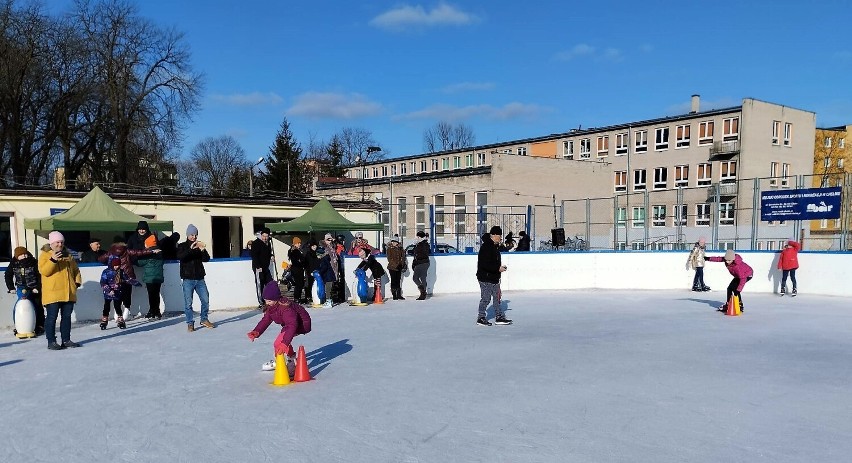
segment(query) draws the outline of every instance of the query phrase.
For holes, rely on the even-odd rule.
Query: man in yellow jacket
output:
[[[42,278],[42,301],[47,313],[45,323],[45,332],[49,350],[61,350],[67,348],[77,347],[81,345],[70,340],[71,316],[76,300],[77,289],[81,284],[81,276],[75,260],[66,249],[64,236],[59,231],[52,231],[48,237],[49,244],[43,247],[39,259],[38,265]],[[61,312],[60,332],[62,344],[58,344],[56,337],[56,319]]]

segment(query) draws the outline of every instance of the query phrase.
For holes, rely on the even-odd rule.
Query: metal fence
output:
[[[418,203],[414,204],[384,202],[381,214],[386,236],[413,237],[416,231],[422,229],[430,233],[432,243],[452,252],[477,252],[483,234],[493,225],[501,226],[504,235],[525,230],[531,237],[532,250],[580,251],[585,250],[688,250],[700,238],[706,238],[708,249],[779,250],[791,239],[801,242],[804,250],[847,251],[852,247],[850,238],[852,173],[788,177],[736,179],[690,187],[658,188],[651,182],[644,191],[617,192],[611,197],[576,199],[554,199],[553,203],[514,206]],[[761,191],[812,188],[821,186],[842,187],[842,211],[839,219],[796,221],[761,221]],[[558,247],[553,241],[553,229],[563,229],[565,243]]]

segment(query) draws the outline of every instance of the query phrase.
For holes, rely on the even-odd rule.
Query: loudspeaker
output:
[[[553,246],[565,246],[566,242],[565,236],[565,232],[564,228],[555,228],[551,230],[552,239],[551,241]]]

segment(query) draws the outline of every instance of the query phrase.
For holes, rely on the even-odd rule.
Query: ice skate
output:
[[[782,286],[779,294],[780,296],[784,296],[786,293],[786,286]]]
[[[99,325],[101,330],[105,330],[107,328],[108,322],[108,317],[104,316],[105,317],[102,317]]]
[[[126,324],[124,318],[122,317],[118,317],[118,318],[116,321],[118,328],[123,329],[127,328],[126,327]]]
[[[797,289],[795,288],[793,288],[791,295],[791,297],[796,297],[797,295]]]

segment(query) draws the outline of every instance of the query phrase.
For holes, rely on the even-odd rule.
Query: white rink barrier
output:
[[[564,252],[504,253],[501,258],[509,270],[502,275],[501,286],[504,291],[526,290],[605,289],[670,290],[691,288],[694,271],[686,269],[687,251],[603,252]],[[250,258],[215,259],[205,264],[211,311],[256,307],[257,303]],[[835,296],[852,296],[852,286],[849,282],[852,254],[836,252],[799,252],[800,269],[796,272],[800,294],[817,294]],[[463,292],[479,294],[479,286],[475,276],[477,255],[432,255],[427,279],[429,296],[438,297],[442,294]],[[761,293],[778,292],[782,273],[777,268],[779,252],[744,251],[738,254],[754,269],[754,276],[746,288],[746,292]],[[104,266],[80,265],[83,281],[74,313],[75,320],[96,320],[100,318],[103,302],[99,279]],[[161,289],[161,311],[182,312],[184,304],[178,262],[165,263],[165,280]],[[707,262],[704,273],[705,283],[715,291],[723,291],[732,279],[723,263]],[[17,296],[3,292],[0,298],[0,326],[11,329],[13,307]],[[144,315],[148,308],[147,293],[144,288],[134,288],[131,313]],[[410,271],[403,275],[402,291],[406,298],[416,298],[418,292]],[[355,279],[353,272],[361,259],[348,256],[345,260],[345,277],[348,288]],[[384,276],[383,295],[390,296],[389,275]],[[193,306],[196,313],[201,309],[198,298],[194,295]],[[710,251],[707,256],[724,256],[723,252]],[[379,256],[378,261],[386,268],[386,258]],[[142,270],[137,267],[137,275],[142,276]],[[409,256],[409,268],[413,259]]]

